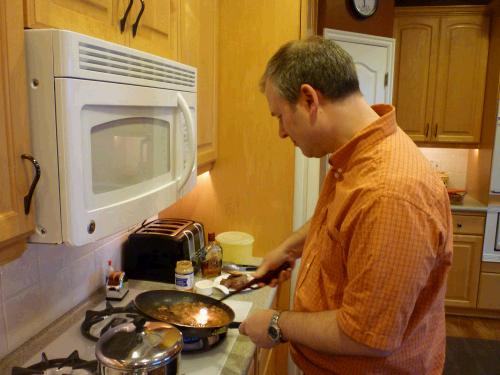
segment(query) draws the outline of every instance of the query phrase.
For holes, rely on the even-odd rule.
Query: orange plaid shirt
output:
[[[446,188],[428,162],[408,136],[396,124],[395,108],[389,105],[377,105],[372,108],[381,116],[330,157],[331,168],[324,182],[305,245],[295,293],[295,310],[305,312],[336,310],[340,327],[352,339],[369,347],[391,351],[389,356],[382,358],[334,355],[318,352],[304,346],[292,343],[291,348],[293,359],[306,374],[441,374],[444,366],[445,343],[444,299],[447,273],[452,259],[452,234],[451,213]]]

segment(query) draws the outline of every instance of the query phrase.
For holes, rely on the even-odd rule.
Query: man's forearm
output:
[[[338,323],[336,311],[326,311],[309,313],[303,312],[283,311],[280,317],[279,325],[285,338],[289,340],[306,346],[312,349],[332,354],[343,355],[355,355],[375,357],[381,357],[388,356],[389,352],[384,351],[372,348],[355,341],[343,332]]]

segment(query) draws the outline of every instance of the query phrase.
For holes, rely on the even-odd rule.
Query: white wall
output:
[[[0,359],[15,349],[74,306],[86,299],[100,287],[104,285],[105,273],[108,259],[112,260],[113,264],[121,268],[121,248],[129,233],[125,232],[82,247],[74,247],[34,244],[29,244],[22,257],[12,262],[0,267]]]
[[[434,148],[419,148],[423,153],[439,171],[446,171],[449,175],[449,180],[448,187],[452,188],[465,189],[466,187],[466,182],[468,161],[469,149]]]

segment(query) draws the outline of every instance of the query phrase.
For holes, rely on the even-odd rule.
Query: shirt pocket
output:
[[[317,234],[314,243],[309,244],[315,252],[314,255],[305,260],[307,262],[302,265],[304,274],[297,289],[304,306],[310,311],[330,310],[339,308],[341,306],[346,276],[343,249],[339,232],[324,225]]]

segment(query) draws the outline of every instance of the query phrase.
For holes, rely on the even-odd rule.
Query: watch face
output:
[[[268,334],[272,341],[277,341],[279,338],[279,333],[277,329],[275,327],[271,326],[269,327],[268,328]]]
[[[353,9],[359,16],[364,17],[368,17],[374,14],[377,9],[378,4],[378,0],[352,0]]]

